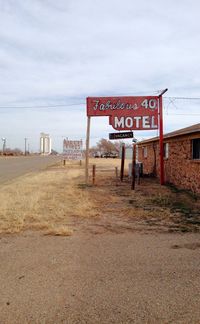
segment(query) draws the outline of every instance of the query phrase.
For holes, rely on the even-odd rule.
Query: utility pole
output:
[[[24,138],[25,142],[25,150],[24,153],[26,157],[27,149],[27,138]]]

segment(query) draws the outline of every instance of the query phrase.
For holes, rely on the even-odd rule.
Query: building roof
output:
[[[193,125],[188,127],[177,130],[163,135],[164,139],[168,139],[169,138],[181,136],[189,134],[197,133],[199,132],[200,134],[200,123]],[[159,140],[159,137],[155,137],[142,141],[141,141],[136,144],[142,144],[150,142],[157,141]]]

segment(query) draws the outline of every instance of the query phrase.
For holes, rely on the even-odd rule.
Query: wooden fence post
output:
[[[96,170],[96,165],[93,165],[92,174],[92,178],[93,186],[95,184],[95,180]]]
[[[116,187],[118,184],[118,167],[115,167],[115,171],[116,179]]]

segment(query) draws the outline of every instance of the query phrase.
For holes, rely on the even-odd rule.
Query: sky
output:
[[[164,133],[195,124],[200,122],[200,58],[200,0],[139,0],[40,0],[0,0],[0,138],[6,138],[6,147],[24,149],[25,137],[31,152],[39,151],[39,138],[41,132],[49,133],[52,139],[52,148],[61,152],[64,138],[85,140],[87,120],[86,111],[86,96],[118,96],[123,95],[134,96],[157,95],[162,90],[168,87],[168,91],[164,96]],[[94,145],[102,138],[108,138],[108,134],[115,131],[109,124],[108,117],[96,117],[91,120],[90,146]],[[158,135],[156,131],[137,131],[133,134],[139,140]]]

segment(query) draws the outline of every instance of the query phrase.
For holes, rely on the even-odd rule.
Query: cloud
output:
[[[0,0],[0,90],[0,106],[28,106],[57,104],[82,103],[78,108],[66,106],[65,111],[56,109],[47,110],[41,109],[22,111],[24,118],[20,119],[18,113],[13,109],[9,109],[0,122],[1,136],[11,137],[10,146],[23,145],[23,138],[29,133],[33,143],[33,149],[37,149],[39,132],[47,130],[56,139],[61,135],[85,137],[85,131],[86,119],[84,102],[86,97],[92,95],[154,94],[156,90],[168,87],[170,96],[199,96],[200,80],[197,72],[200,67],[199,57],[200,53],[200,26],[199,17],[200,3],[196,0],[189,1],[185,0],[170,1],[154,0],[150,1],[114,0],[103,1],[97,0],[58,1],[50,0],[9,0],[5,1]],[[181,119],[176,115],[172,116],[166,115],[165,131],[183,127],[189,123],[196,123],[198,116],[189,118],[182,115]],[[105,137],[110,129],[107,119],[94,120],[94,129],[91,134],[94,143],[100,137]],[[6,127],[9,121],[15,131],[8,131]],[[192,101],[190,105],[190,110],[196,112],[196,108]],[[58,147],[62,140],[54,140]],[[183,111],[188,112],[187,104]],[[1,107],[0,114],[4,114]],[[171,106],[170,113],[174,112]]]

